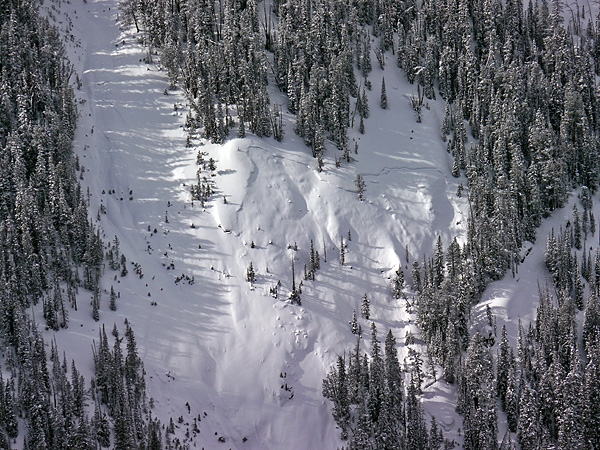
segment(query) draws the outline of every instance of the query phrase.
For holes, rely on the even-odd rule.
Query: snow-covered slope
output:
[[[458,181],[450,176],[451,160],[439,135],[443,109],[441,102],[432,102],[424,111],[422,124],[417,122],[406,96],[416,91],[390,60],[385,71],[375,68],[371,77],[373,89],[369,94],[371,117],[365,123],[366,135],[351,132],[351,145],[358,141],[358,153],[352,153],[353,162],[336,167],[333,161],[341,156],[330,144],[325,155],[325,171],[319,172],[309,150],[293,132],[293,116],[284,114],[285,137],[282,142],[252,137],[228,140],[222,147],[196,140],[188,149],[183,125],[187,111],[181,92],[163,93],[169,82],[157,63],[143,63],[146,53],[130,30],[119,29],[117,0],[49,3],[63,27],[73,21],[70,55],[83,84],[78,92],[81,117],[74,147],[86,169],[83,184],[89,189],[91,212],[107,243],[118,236],[121,252],[127,256],[129,273],[125,278],[106,267],[99,323],[91,321],[90,293],[80,292],[80,311],[71,313],[69,328],[56,334],[57,342],[89,380],[94,372],[90,348],[101,326],[122,328],[125,318],[132,324],[147,373],[148,390],[154,401],[153,414],[164,422],[184,416],[178,432],[182,441],[189,427],[193,445],[213,449],[222,435],[228,448],[261,449],[335,449],[341,443],[320,383],[337,356],[355,344],[348,322],[366,292],[371,301],[373,317],[381,336],[391,327],[398,340],[402,356],[406,330],[416,331],[403,303],[392,299],[389,278],[401,263],[410,282],[405,255],[407,247],[412,261],[432,252],[434,239],[440,234],[446,246],[454,236],[464,237],[466,221],[465,199],[456,197]],[[452,390],[439,381],[428,386],[423,397],[427,411],[435,413],[450,438],[457,438],[460,420],[454,412]],[[213,178],[218,191],[204,208],[191,200],[190,187],[195,180],[197,152],[200,148],[217,162]],[[303,281],[301,307],[286,301],[292,286],[292,258],[296,268],[296,283],[303,279],[303,265],[309,262],[310,239],[321,254],[321,267],[314,281]],[[385,73],[389,110],[379,109],[379,90]],[[365,201],[359,202],[354,181],[359,172],[366,181]],[[108,294],[112,285],[119,294],[116,313],[108,309]],[[253,286],[244,279],[250,261],[258,274]],[[339,263],[341,237],[348,245],[345,266]],[[192,433],[193,418],[200,416],[199,434]],[[277,300],[268,291],[281,281]],[[143,278],[135,274],[134,262],[140,265]],[[284,103],[273,91],[272,102]]]

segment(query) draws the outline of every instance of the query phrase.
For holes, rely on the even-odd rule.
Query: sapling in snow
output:
[[[365,293],[362,299],[361,306],[361,313],[362,317],[368,320],[370,319],[370,302],[366,293]]]
[[[353,314],[352,319],[350,322],[351,330],[352,334],[358,334],[358,329],[359,327],[356,314],[356,310],[353,310]]]
[[[254,283],[256,279],[256,276],[255,271],[253,267],[253,263],[251,261],[248,267],[247,266],[246,275],[246,281],[250,283]]]
[[[366,185],[364,178],[361,174],[357,174],[356,178],[355,179],[355,183],[358,195],[359,200],[362,201],[364,200],[364,193]]]

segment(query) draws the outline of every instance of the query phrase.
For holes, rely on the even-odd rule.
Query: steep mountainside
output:
[[[600,252],[597,235],[600,125],[597,78],[600,69],[600,21],[588,3],[448,0],[264,0],[47,0],[39,6],[32,0],[0,1],[0,362],[0,447],[24,448],[207,449],[428,449],[599,448],[600,440]]]
[[[62,4],[61,17],[72,19],[75,44],[70,51],[82,84],[79,92],[81,117],[75,141],[76,150],[85,169],[84,184],[89,190],[92,213],[106,243],[119,239],[119,251],[127,257],[129,274],[124,277],[106,267],[102,283],[103,293],[98,324],[89,320],[89,310],[72,314],[70,328],[55,335],[60,348],[68,348],[68,355],[83,354],[97,337],[101,323],[109,329],[127,319],[135,331],[140,355],[146,365],[148,392],[154,400],[154,414],[165,423],[182,415],[187,424],[200,414],[199,434],[192,441],[211,449],[222,435],[233,448],[334,448],[341,444],[330,414],[330,406],[321,395],[321,382],[335,358],[355,342],[348,323],[366,293],[371,301],[371,315],[382,335],[390,328],[397,337],[402,357],[406,331],[419,335],[405,301],[392,298],[391,278],[397,269],[430,252],[438,235],[446,242],[465,234],[465,199],[455,196],[459,181],[450,176],[451,160],[439,135],[444,105],[432,101],[419,124],[406,96],[417,93],[398,70],[386,75],[389,110],[378,107],[382,70],[374,68],[373,91],[367,92],[372,107],[364,136],[353,130],[350,140],[357,143],[358,153],[351,153],[352,163],[336,168],[333,146],[324,156],[325,168],[319,173],[309,150],[293,132],[293,117],[284,112],[284,141],[251,136],[215,145],[199,138],[186,147],[186,134],[182,129],[187,111],[186,101],[179,91],[165,93],[169,82],[156,57],[154,63],[145,64],[145,52],[130,29],[119,29],[117,1],[89,1],[84,4]],[[217,165],[210,173],[216,192],[203,207],[189,195],[197,171],[196,158],[199,149]],[[432,397],[432,408],[452,438],[460,427],[443,382],[427,388],[426,398]],[[311,239],[322,260],[314,281],[304,281],[304,265],[309,263]],[[288,295],[292,288],[292,259],[297,286],[302,281],[301,306],[288,304]],[[359,201],[355,180],[360,173],[366,184],[363,201]],[[116,313],[108,309],[111,285],[119,295]],[[252,263],[256,276],[255,283],[246,282],[246,269]],[[347,246],[344,265],[340,264],[340,241]],[[363,330],[369,330],[369,321],[360,319]],[[269,291],[280,283],[276,299]],[[134,263],[139,265],[143,278],[135,274]],[[188,425],[180,425],[181,440]]]

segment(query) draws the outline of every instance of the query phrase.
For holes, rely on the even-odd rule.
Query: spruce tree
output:
[[[589,361],[585,369],[584,380],[584,442],[591,448],[597,447],[600,443],[600,386],[599,382],[600,378],[600,354],[597,345],[589,348],[588,353]]]
[[[574,245],[576,249],[581,249],[582,243],[582,230],[580,218],[577,206],[574,204],[573,211],[573,216],[574,238]]]
[[[385,386],[385,366],[375,323],[371,321],[371,359],[369,383],[369,394],[367,400],[370,417],[373,424],[378,424],[383,403],[383,398]],[[378,429],[374,429],[376,434]]]
[[[497,361],[496,390],[497,395],[500,399],[503,409],[506,409],[506,399],[509,380],[509,373],[512,363],[509,358],[509,346],[506,329],[506,325],[503,325],[501,333],[501,338],[499,351]]]
[[[333,417],[341,430],[341,435],[342,439],[347,439],[348,435],[348,428],[350,420],[350,413],[348,393],[348,382],[346,374],[345,360],[342,356],[338,356],[336,369],[334,367],[323,381],[323,396],[329,399],[333,402]]]
[[[256,281],[256,276],[252,261],[251,261],[246,271],[246,281],[252,284],[253,283]]]
[[[117,294],[116,293],[113,286],[111,284],[110,296],[109,309],[112,311],[116,311],[117,308],[116,303]]]
[[[352,334],[358,334],[359,328],[359,327],[356,314],[356,310],[353,310],[352,320],[350,321],[350,325]]]
[[[364,193],[366,185],[365,180],[364,182],[364,178],[360,173],[356,175],[355,182],[355,183],[358,195],[358,199],[361,201],[365,200],[364,199]]]
[[[401,264],[395,272],[395,275],[392,281],[392,294],[395,299],[399,299],[403,296],[404,282],[405,282],[404,277],[404,273],[402,269]]]
[[[370,318],[370,302],[366,293],[365,293],[362,298],[361,305],[361,314],[364,319],[369,320]]]
[[[383,109],[388,109],[388,102],[386,88],[385,83],[385,79],[383,76],[382,81],[380,99],[380,107]]]

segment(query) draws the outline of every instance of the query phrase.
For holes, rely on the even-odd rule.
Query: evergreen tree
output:
[[[352,319],[350,323],[351,329],[352,334],[358,334],[359,328],[359,327],[356,314],[356,310],[353,310],[353,314]]]
[[[407,392],[406,413],[406,444],[408,449],[423,449],[427,448],[429,438],[427,429],[423,415],[423,411],[416,394],[421,390],[414,385],[412,376]]]
[[[386,382],[384,398],[383,413],[387,427],[386,431],[386,448],[398,448],[402,446],[404,442],[404,423],[405,423],[403,403],[404,399],[404,385],[402,372],[398,358],[398,354],[396,346],[396,340],[391,330],[388,330],[385,341],[385,376]]]
[[[495,449],[497,440],[497,423],[495,402],[493,401],[491,389],[493,379],[491,355],[482,336],[478,332],[472,338],[462,372],[464,374],[461,380],[460,396],[458,405],[464,417],[463,423],[464,427],[464,446],[468,449],[477,449],[482,448]]]
[[[342,440],[348,438],[348,429],[350,418],[350,414],[348,396],[348,389],[344,357],[339,356],[337,362],[337,368],[334,368],[323,381],[323,396],[333,401],[334,405],[333,412],[334,419],[340,428]]]
[[[598,347],[594,346],[588,350],[589,361],[585,369],[584,380],[584,396],[583,400],[584,426],[584,442],[590,448],[596,448],[600,442],[600,386],[598,382],[600,374]]]
[[[444,281],[444,252],[442,243],[441,236],[438,236],[435,249],[434,260],[433,274],[434,278],[435,287],[439,289]]]
[[[382,78],[381,92],[380,97],[380,107],[383,109],[388,109],[388,102],[386,89],[385,82],[385,78]]]
[[[600,344],[600,305],[597,294],[595,292],[591,292],[587,301],[587,306],[584,314],[583,329],[582,334],[584,347],[590,355]]]
[[[501,333],[501,338],[499,352],[497,360],[497,365],[496,386],[497,396],[500,398],[503,409],[506,409],[506,401],[509,379],[509,373],[513,362],[510,359],[510,355],[508,339],[505,325],[503,325]]]
[[[385,382],[385,369],[383,357],[380,347],[380,342],[377,336],[377,331],[375,323],[371,321],[371,361],[369,383],[368,408],[370,416],[371,422],[375,424],[378,423],[383,403],[383,399]],[[380,430],[375,430],[376,433]]]
[[[368,104],[368,98],[366,94],[366,91],[363,87],[362,93],[361,104],[362,110],[361,117],[365,119],[369,118],[370,114],[370,112]]]
[[[361,307],[361,313],[362,317],[369,321],[370,317],[370,302],[366,293],[365,293],[362,298]]]
[[[578,362],[579,356],[578,352],[574,349],[570,369],[563,382],[561,391],[563,398],[568,399],[561,407],[559,418],[558,445],[561,448],[584,449],[584,380]]]
[[[422,288],[421,281],[421,277],[419,265],[418,261],[414,261],[412,265],[413,288],[416,292],[420,292]]]
[[[246,270],[246,281],[250,283],[254,283],[256,280],[256,275],[254,270],[252,260]]]
[[[94,321],[98,322],[100,317],[99,314],[99,292],[95,292],[91,304],[92,302],[92,317]]]
[[[403,296],[404,282],[404,275],[401,265],[395,272],[395,275],[392,281],[392,294],[395,299],[399,299]]]
[[[357,190],[359,200],[362,201],[364,200],[364,193],[366,185],[364,178],[361,174],[357,174],[355,181],[355,183]]]
[[[116,303],[117,294],[116,293],[113,286],[111,284],[109,307],[111,311],[116,311],[117,308]]]
[[[573,210],[573,220],[574,246],[580,251],[582,244],[582,228],[579,213],[576,205],[574,205]]]

